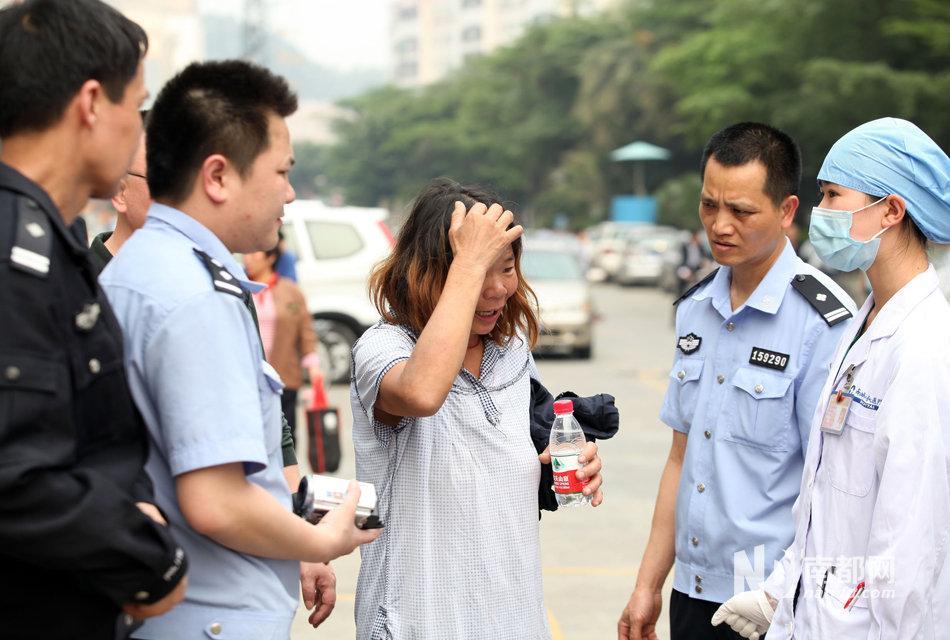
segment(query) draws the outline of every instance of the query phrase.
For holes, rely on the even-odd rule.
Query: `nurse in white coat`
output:
[[[926,254],[926,238],[939,243],[950,243],[950,159],[926,134],[910,122],[887,117],[864,124],[845,135],[832,147],[818,175],[822,201],[812,212],[810,239],[823,261],[840,270],[864,270],[873,290],[838,346],[812,425],[800,495],[793,509],[796,531],[794,542],[760,590],[741,593],[723,604],[712,619],[713,625],[724,622],[745,637],[756,639],[767,630],[769,639],[929,639],[950,637],[950,568],[947,555],[950,535],[950,309]]]

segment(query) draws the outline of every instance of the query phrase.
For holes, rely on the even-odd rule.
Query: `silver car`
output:
[[[586,359],[592,356],[592,327],[594,315],[591,297],[590,285],[575,254],[565,247],[554,244],[534,244],[527,242],[521,260],[521,271],[524,278],[537,295],[541,322],[541,336],[535,349],[537,353],[563,353]]]

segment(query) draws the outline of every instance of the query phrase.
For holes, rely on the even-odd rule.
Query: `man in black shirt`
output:
[[[148,451],[146,430],[130,396],[124,370],[121,332],[97,280],[88,250],[68,228],[90,197],[111,197],[126,171],[143,129],[139,109],[146,96],[142,62],[148,42],[142,29],[99,0],[29,0],[0,10],[0,327],[0,543],[0,634],[5,638],[115,638],[139,620],[167,611],[184,597],[186,560],[153,504],[152,487],[142,468]]]

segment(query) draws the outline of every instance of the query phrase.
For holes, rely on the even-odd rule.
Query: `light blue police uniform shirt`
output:
[[[149,620],[134,636],[140,638],[287,638],[298,601],[299,562],[267,559],[233,551],[196,532],[186,521],[178,505],[174,477],[187,472],[228,463],[242,462],[247,477],[290,509],[292,500],[283,473],[281,445],[280,379],[263,360],[258,332],[240,294],[245,290],[258,290],[219,239],[198,221],[176,209],[156,204],[150,208],[145,226],[134,234],[99,277],[125,334],[125,364],[134,398],[148,425],[151,447],[146,469],[154,484],[157,504],[165,512],[175,539],[185,548],[190,562],[186,600],[166,614]],[[197,248],[212,256],[231,275],[216,278],[225,291],[216,290],[211,273],[193,249]]]
[[[798,258],[787,240],[784,251],[746,302],[733,312],[730,297],[731,268],[721,267],[712,280],[681,301],[676,314],[676,339],[689,353],[677,346],[660,420],[688,436],[676,504],[674,590],[699,599],[722,603],[738,592],[759,586],[794,537],[791,508],[798,495],[811,420],[837,343],[849,321],[829,327],[817,310],[789,284],[797,274],[812,274],[854,314],[854,303],[831,279]],[[758,365],[760,357],[774,366]]]

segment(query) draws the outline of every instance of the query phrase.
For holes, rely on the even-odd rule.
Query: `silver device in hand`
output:
[[[318,523],[324,515],[343,501],[347,490],[348,480],[324,475],[312,474],[302,477],[297,492],[292,496],[294,513],[314,524]],[[384,525],[380,520],[376,511],[377,496],[375,486],[370,483],[359,482],[361,493],[355,515],[355,523],[358,528],[365,529],[380,528]]]

